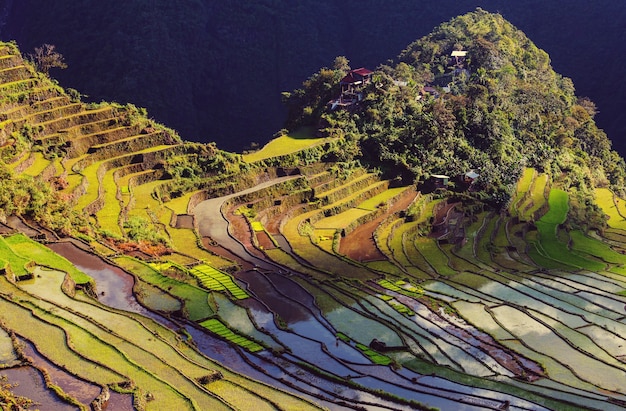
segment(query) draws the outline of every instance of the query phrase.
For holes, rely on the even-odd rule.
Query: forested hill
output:
[[[292,89],[319,67],[331,64],[334,57],[345,54],[355,65],[373,68],[395,55],[413,40],[427,34],[432,28],[454,16],[473,10],[477,6],[502,14],[548,52],[557,71],[574,80],[579,95],[588,96],[599,105],[598,122],[621,152],[621,138],[626,135],[626,126],[620,120],[622,107],[626,106],[626,93],[622,79],[623,55],[615,52],[626,39],[626,7],[622,1],[605,2],[601,5],[583,0],[538,2],[534,0],[507,2],[495,0],[443,0],[420,2],[401,0],[391,3],[370,0],[314,1],[255,0],[242,2],[144,0],[129,0],[112,4],[100,1],[0,0],[0,6],[4,12],[4,25],[0,28],[2,40],[16,39],[22,51],[27,53],[44,43],[53,43],[66,58],[68,69],[51,73],[64,85],[82,91],[89,101],[116,101],[146,107],[153,116],[178,131],[187,140],[216,142],[223,149],[239,150],[251,141],[264,143],[283,125],[285,113],[280,101],[280,92]]]
[[[411,44],[391,64],[381,66],[372,76],[372,81],[360,89],[361,100],[342,109],[328,109],[328,99],[339,94],[339,80],[348,73],[347,61],[338,57],[332,69],[324,68],[305,81],[302,88],[284,95],[289,107],[289,126],[296,128],[303,125],[318,126],[321,134],[341,137],[353,142],[353,149],[335,154],[344,161],[352,155],[382,168],[393,176],[411,178],[419,184],[433,174],[456,176],[475,169],[480,175],[477,188],[495,203],[506,203],[524,166],[547,171],[565,186],[578,192],[582,198],[591,198],[594,187],[611,185],[618,193],[623,191],[625,167],[623,159],[613,150],[605,133],[597,127],[593,119],[597,107],[589,99],[577,97],[571,80],[556,73],[551,67],[549,56],[502,16],[478,9],[441,25],[430,34]]]

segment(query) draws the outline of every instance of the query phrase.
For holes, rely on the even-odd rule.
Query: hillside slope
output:
[[[621,139],[626,129],[617,119],[626,101],[626,93],[620,80],[624,62],[620,54],[614,52],[626,39],[621,23],[626,17],[626,8],[622,2],[608,2],[599,8],[584,0],[539,3],[533,0],[506,2],[495,0],[441,0],[416,3],[410,0],[395,1],[393,7],[375,0],[301,2],[254,0],[242,4],[235,2],[184,2],[173,7],[169,1],[131,0],[112,8],[99,1],[70,2],[33,0],[0,0],[0,10],[6,10],[6,18],[0,26],[1,40],[16,40],[25,53],[44,43],[55,44],[69,64],[69,69],[53,73],[67,87],[73,87],[88,95],[90,101],[130,101],[149,110],[160,121],[178,130],[186,140],[215,141],[222,149],[239,150],[253,141],[264,144],[281,126],[285,116],[278,93],[295,88],[303,78],[338,55],[348,56],[355,65],[373,67],[396,55],[406,44],[426,34],[435,26],[455,15],[466,13],[478,6],[501,13],[550,53],[557,71],[573,79],[580,95],[590,97],[600,107],[599,124],[616,143],[616,148],[623,154]]]
[[[82,103],[77,93],[63,89],[24,60],[14,43],[0,46],[0,185],[0,364],[12,383],[25,368],[35,376],[24,379],[26,386],[45,376],[44,404],[62,409],[96,409],[101,402],[116,410],[206,409],[243,410],[367,409],[562,410],[626,410],[626,349],[624,313],[626,302],[626,203],[620,198],[623,164],[591,119],[592,103],[577,99],[565,79],[553,72],[544,53],[501,17],[478,10],[450,21],[408,47],[393,65],[350,73],[340,57],[332,69],[323,68],[290,96],[292,130],[284,130],[260,151],[238,156],[208,144],[188,143],[132,105]],[[437,174],[445,172],[465,177],[453,182]],[[467,52],[462,61],[449,58],[453,50]],[[349,90],[337,99],[348,72]]]

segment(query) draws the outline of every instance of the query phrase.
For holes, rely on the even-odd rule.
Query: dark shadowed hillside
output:
[[[216,141],[221,148],[239,150],[251,141],[266,142],[282,125],[285,113],[280,101],[280,91],[293,89],[319,67],[331,64],[335,56],[346,55],[353,65],[373,68],[398,54],[407,43],[426,34],[433,26],[477,7],[500,12],[550,54],[555,69],[575,82],[578,95],[589,96],[599,106],[598,125],[605,129],[617,149],[624,153],[626,145],[620,141],[626,129],[619,121],[620,110],[626,103],[626,87],[622,79],[623,57],[614,51],[625,39],[626,6],[621,2],[604,2],[602,6],[582,0],[545,2],[526,0],[514,2],[451,0],[419,2],[404,0],[391,3],[370,0],[335,2],[329,0],[296,2],[261,0],[242,2],[190,1],[175,2],[158,0],[148,2],[135,0],[114,3],[96,1],[4,0],[0,3],[6,20],[1,33],[2,40],[16,39],[24,51],[45,43],[52,43],[65,55],[69,69],[51,73],[66,85],[77,89],[94,101],[113,100],[146,106],[154,117],[179,130],[184,138],[200,141]]]

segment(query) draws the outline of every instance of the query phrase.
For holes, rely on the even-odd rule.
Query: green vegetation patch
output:
[[[545,204],[546,200],[545,195],[546,185],[548,184],[549,178],[547,174],[541,174],[533,180],[531,195],[524,204],[520,206],[520,218],[527,220],[532,220],[533,214]]]
[[[216,334],[230,342],[239,346],[251,352],[258,352],[264,349],[261,345],[243,336],[236,334],[220,321],[217,319],[209,319],[200,323],[201,326]]]
[[[607,262],[617,264],[626,264],[626,256],[614,250],[608,245],[606,243],[594,238],[587,236],[579,230],[574,230],[569,233],[572,243],[572,250],[584,254],[588,254],[599,258]]]
[[[68,260],[52,251],[52,250],[22,234],[16,234],[6,238],[6,242],[15,253],[26,258],[36,262],[38,264],[53,268],[68,273],[77,284],[85,284],[92,281],[91,277],[80,271]]]
[[[360,343],[356,343],[356,348],[358,349],[374,363],[376,364],[385,366],[391,364],[392,360],[388,357],[379,353]]]
[[[364,201],[358,205],[358,208],[366,210],[373,211],[379,207],[387,204],[388,201],[394,198],[399,195],[403,192],[409,187],[400,187],[390,188],[375,196],[369,199]]]
[[[263,160],[274,157],[278,157],[293,153],[313,146],[319,144],[323,143],[326,139],[315,137],[313,128],[309,127],[302,127],[296,131],[276,138],[267,143],[261,150],[243,156],[243,161],[250,163]]]
[[[606,269],[606,265],[595,260],[586,258],[571,251],[566,243],[559,241],[557,234],[558,225],[564,222],[568,212],[568,194],[562,190],[554,189],[550,191],[549,200],[549,211],[536,223],[539,235],[539,242],[534,244],[535,248],[538,253],[563,264],[586,269],[593,271],[600,271]],[[533,257],[537,256],[533,250],[528,253]],[[536,261],[542,264],[546,261]]]
[[[8,264],[15,275],[20,276],[28,274],[27,265],[32,261],[16,253],[6,241],[5,238],[0,236],[0,254],[3,258],[3,267]]]
[[[249,296],[243,289],[236,284],[231,276],[207,264],[199,264],[188,271],[197,278],[203,286],[210,290],[219,291],[227,291],[235,298],[240,300],[248,298]]]
[[[620,212],[615,203],[617,201],[625,202],[624,201],[614,197],[614,193],[610,190],[606,188],[596,188],[594,192],[596,203],[609,218],[607,223],[610,227],[618,229],[626,230],[626,219]]]
[[[435,241],[427,238],[420,237],[415,240],[416,247],[432,267],[436,270],[438,274],[445,276],[453,276],[457,274],[457,271],[453,269],[449,266],[449,260],[446,254],[440,249]]]
[[[398,292],[402,292],[402,288],[396,284],[386,279],[382,279],[377,282],[380,286],[381,286],[392,291]]]
[[[408,316],[412,316],[415,315],[415,312],[405,305],[401,303],[393,301],[387,301],[388,304],[395,310],[400,313]]]
[[[256,232],[261,232],[265,230],[265,229],[262,223],[258,221],[252,221],[251,224],[251,228]]]
[[[43,153],[37,152],[32,154],[34,157],[34,161],[32,165],[26,169],[23,173],[34,177],[40,174],[50,165],[50,161],[44,158]]]

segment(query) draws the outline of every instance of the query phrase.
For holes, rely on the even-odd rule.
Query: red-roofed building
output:
[[[338,107],[344,107],[349,106],[362,100],[363,95],[361,90],[362,86],[369,84],[372,79],[373,72],[365,68],[358,68],[348,72],[345,77],[340,80],[341,93],[338,99],[329,102],[330,109],[334,109]]]
[[[351,70],[344,78],[340,80],[340,84],[342,88],[342,92],[353,88],[357,86],[368,84],[371,80],[373,72],[365,68],[358,68],[360,69]]]

